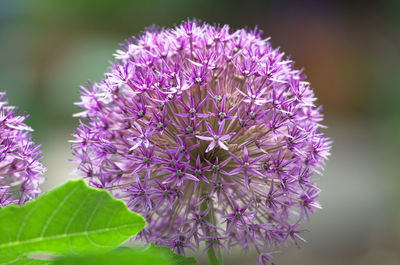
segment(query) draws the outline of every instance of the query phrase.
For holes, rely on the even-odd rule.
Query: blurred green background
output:
[[[10,104],[19,106],[21,113],[27,112],[31,115],[27,123],[35,129],[34,140],[43,145],[44,163],[48,169],[46,182],[43,186],[44,191],[74,176],[74,164],[67,160],[71,158],[69,141],[78,121],[71,116],[79,110],[72,104],[79,100],[79,86],[90,80],[100,81],[119,43],[153,24],[169,27],[193,16],[209,23],[229,24],[234,28],[257,26],[264,31],[264,37],[271,36],[273,45],[279,46],[295,60],[298,68],[304,68],[324,109],[325,123],[330,127],[326,132],[334,141],[333,150],[324,175],[318,180],[322,191],[320,199],[324,209],[317,212],[306,226],[310,231],[305,236],[309,242],[299,249],[291,246],[275,256],[277,264],[356,264],[400,264],[400,157],[398,152],[400,143],[400,1],[393,0],[375,1],[255,1],[202,0],[137,1],[73,0],[65,1],[43,0],[0,0],[0,91],[7,91]],[[257,256],[252,253],[246,257],[238,250],[226,255],[226,264],[256,264]]]

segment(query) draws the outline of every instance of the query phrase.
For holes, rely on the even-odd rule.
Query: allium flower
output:
[[[319,191],[311,176],[321,171],[330,151],[330,140],[320,132],[322,117],[313,92],[305,77],[279,49],[273,49],[267,39],[261,39],[261,32],[245,30],[232,31],[227,25],[221,27],[189,21],[173,29],[149,28],[137,38],[129,39],[114,55],[116,59],[102,81],[81,88],[81,102],[77,103],[84,111],[75,115],[84,119],[74,135],[73,148],[80,170],[93,186],[108,189],[116,196],[125,199],[131,209],[142,214],[148,220],[148,227],[139,235],[146,240],[168,246],[181,253],[187,248],[197,248],[200,242],[207,249],[222,247],[228,249],[237,244],[246,250],[252,245],[261,254],[260,263],[271,261],[270,251],[290,239],[296,243],[302,230],[295,227],[319,206],[316,200]]]
[[[16,113],[17,111],[15,107],[7,105],[7,100],[4,100],[5,93],[1,91],[0,96],[0,208],[10,204],[22,204],[36,197],[40,192],[39,185],[44,179],[40,176],[46,171],[39,161],[40,157],[40,145],[35,145],[30,136],[31,128],[23,123],[28,116],[18,116]]]

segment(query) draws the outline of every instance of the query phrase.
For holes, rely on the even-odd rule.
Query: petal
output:
[[[241,169],[243,168],[239,167],[235,169],[230,172],[229,171],[229,175],[235,175],[241,172],[243,170]]]
[[[213,141],[213,138],[212,137],[200,136],[196,136],[197,138],[202,140],[209,141]]]
[[[238,164],[242,164],[242,162],[237,156],[230,152],[229,152],[231,156]]]
[[[141,140],[139,140],[136,144],[129,149],[129,151],[131,151],[135,149],[142,144],[143,141]]]
[[[219,146],[223,149],[227,151],[229,150],[228,146],[226,145],[224,145],[226,144],[221,141],[218,141]]]
[[[173,175],[171,176],[162,182],[162,184],[168,184],[172,182],[177,178],[175,177],[177,176]]]
[[[245,145],[243,152],[243,162],[248,162],[248,151]]]
[[[199,168],[200,168],[201,164],[200,159],[200,155],[198,154],[196,161],[196,167]]]
[[[232,136],[228,135],[223,135],[222,137],[221,135],[219,139],[223,141],[227,140]]]
[[[208,95],[206,95],[206,97],[200,102],[196,108],[196,111],[200,111],[199,110],[206,101],[208,99]]]
[[[212,141],[207,148],[205,152],[207,153],[213,149],[214,149],[215,145],[216,147],[216,142],[214,141]]]
[[[219,125],[218,132],[217,130],[217,135],[221,135],[222,132],[224,128],[225,124],[225,120],[223,120]]]
[[[190,179],[195,181],[199,181],[199,179],[195,177],[195,176],[191,174],[185,173],[184,178],[186,179]]]
[[[206,121],[205,120],[205,124],[208,131],[210,135],[214,136],[215,134],[210,124]]]

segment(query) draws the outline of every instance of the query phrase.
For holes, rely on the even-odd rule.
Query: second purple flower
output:
[[[4,207],[10,204],[23,204],[35,198],[39,195],[40,191],[39,185],[44,181],[43,174],[46,170],[40,162],[41,156],[40,146],[34,143],[31,137],[31,132],[33,129],[26,125],[25,121],[28,116],[24,115],[20,116],[16,107],[8,105],[4,92],[0,92],[0,208]]]

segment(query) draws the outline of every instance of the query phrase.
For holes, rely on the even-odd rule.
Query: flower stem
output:
[[[218,246],[218,258],[217,255],[216,255],[213,247],[210,247],[207,252],[209,265],[223,265],[222,258],[220,253],[220,249]]]
[[[218,245],[217,253],[218,254],[216,254],[213,246],[211,245],[207,252],[209,265],[223,265],[221,251],[220,252],[220,248]],[[212,202],[210,199],[209,204],[210,202],[209,208],[210,206],[209,213],[203,218],[206,220],[214,225],[215,225],[216,221],[215,219],[214,210]],[[208,205],[207,206],[207,201],[206,201],[202,203],[201,207],[202,211],[206,210]],[[207,231],[207,236],[211,235],[210,231]]]

